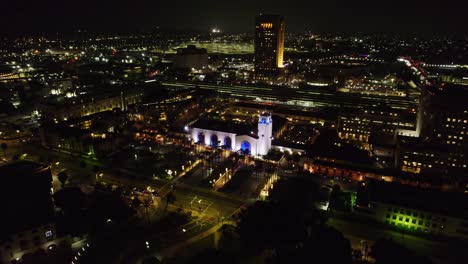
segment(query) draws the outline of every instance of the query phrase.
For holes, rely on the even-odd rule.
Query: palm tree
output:
[[[66,182],[68,179],[68,174],[65,172],[64,171],[60,172],[57,176],[59,181],[60,181],[62,188],[64,187]]]

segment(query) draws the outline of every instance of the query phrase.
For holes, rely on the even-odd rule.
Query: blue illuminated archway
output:
[[[199,133],[198,136],[198,143],[199,143],[204,145],[205,143],[205,135],[203,133]]]
[[[232,149],[232,142],[231,138],[227,136],[227,137],[224,138],[224,148],[230,150]]]
[[[243,141],[241,144],[241,153],[244,154],[250,155],[251,151],[251,146],[249,142],[247,141]]]
[[[212,147],[217,148],[218,146],[218,139],[217,135],[212,135],[210,139],[210,144]]]

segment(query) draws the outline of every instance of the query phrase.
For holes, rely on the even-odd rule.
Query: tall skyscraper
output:
[[[264,81],[271,80],[277,77],[283,67],[284,39],[285,26],[283,17],[276,15],[264,15],[262,14],[256,17],[255,46],[255,72],[254,77],[255,79]]]

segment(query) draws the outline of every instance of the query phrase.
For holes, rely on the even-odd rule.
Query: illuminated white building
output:
[[[258,124],[258,132],[250,131],[250,133],[242,133],[240,129],[236,129],[236,127],[223,126],[214,122],[196,123],[190,128],[187,127],[187,131],[192,141],[204,145],[210,146],[215,148],[220,147],[238,152],[255,156],[266,155],[271,148],[272,136],[272,117],[270,113],[263,112],[259,117]]]

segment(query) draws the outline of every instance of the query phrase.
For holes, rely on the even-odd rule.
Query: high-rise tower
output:
[[[256,17],[255,42],[255,71],[254,78],[257,80],[261,80],[265,81],[273,79],[279,75],[280,71],[283,67],[284,39],[285,26],[283,17],[276,15],[264,15],[262,14]]]
[[[270,113],[264,112],[259,116],[258,129],[258,136],[259,138],[257,144],[257,155],[267,155],[270,149],[271,149],[272,135],[272,117]]]

